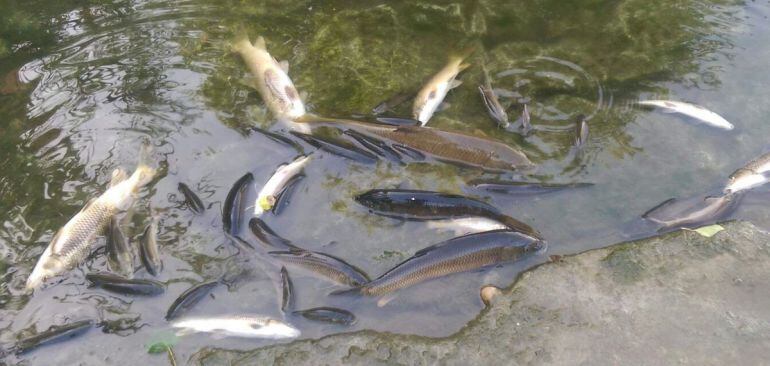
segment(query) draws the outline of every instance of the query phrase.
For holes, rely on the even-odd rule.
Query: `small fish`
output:
[[[685,199],[669,199],[654,207],[641,216],[645,219],[663,225],[662,230],[678,228],[691,228],[701,226],[708,223],[713,223],[729,215],[738,205],[742,197],[742,193],[736,193],[713,197],[706,197],[698,196]]]
[[[152,296],[162,294],[165,290],[165,286],[161,282],[145,279],[129,279],[112,274],[106,273],[98,273],[94,274],[87,274],[86,278],[91,284],[90,288],[94,286],[112,292],[129,295],[135,295]]]
[[[670,113],[679,113],[701,121],[711,126],[726,130],[730,130],[735,129],[733,125],[721,116],[701,106],[682,102],[665,100],[648,100],[636,102],[637,104],[645,106],[652,106],[664,109],[665,112]]]
[[[59,326],[51,326],[48,330],[26,338],[19,340],[14,347],[14,351],[19,354],[25,353],[35,348],[71,339],[85,333],[92,328],[95,323],[93,320],[82,320]]]
[[[480,269],[515,261],[529,255],[539,253],[546,249],[545,242],[513,231],[505,230],[499,230],[466,235],[451,239],[418,251],[414,255],[379,277],[357,288],[333,292],[334,295],[349,294],[359,294],[369,296],[380,296],[429,280],[452,274]]]
[[[291,310],[294,306],[294,293],[293,284],[286,268],[282,266],[280,271],[282,287],[282,292],[281,311],[285,313]]]
[[[301,249],[294,245],[288,240],[278,235],[260,219],[255,217],[249,220],[249,227],[254,235],[267,249],[278,250],[290,250]]]
[[[466,235],[472,233],[483,232],[487,231],[508,229],[507,226],[495,220],[483,217],[465,217],[461,218],[456,218],[440,220],[433,220],[427,221],[427,227],[432,229],[445,230],[450,230],[456,235]]]
[[[764,184],[770,181],[770,153],[766,153],[754,159],[741,168],[732,173],[724,189],[724,193],[732,193],[753,188]]]
[[[369,281],[369,277],[361,270],[347,263],[342,259],[323,253],[310,251],[298,248],[290,251],[276,251],[268,252],[268,255],[286,264],[293,265],[311,272],[339,284],[350,286],[359,286]]]
[[[125,236],[120,227],[120,221],[117,216],[113,216],[110,220],[109,227],[109,232],[107,236],[106,245],[110,267],[113,271],[128,276],[132,274],[134,268],[133,265],[133,257]]]
[[[317,148],[325,151],[360,163],[369,164],[375,164],[379,159],[374,155],[349,143],[346,141],[339,139],[324,138],[301,133],[296,131],[290,131],[291,134],[301,139]]]
[[[585,144],[588,138],[589,129],[585,115],[579,115],[576,121],[575,139],[574,140],[575,147],[580,148]]]
[[[184,291],[172,304],[167,311],[165,318],[168,321],[172,320],[176,318],[193,307],[207,295],[221,282],[218,281],[210,281],[197,284]]]
[[[236,181],[229,192],[225,201],[223,209],[223,227],[225,232],[233,236],[237,236],[240,230],[241,215],[244,193],[248,186],[253,180],[253,176],[251,173],[247,173]]]
[[[500,222],[512,229],[527,235],[539,238],[540,234],[530,226],[524,223],[503,214],[494,207],[484,202],[463,196],[438,192],[414,190],[403,190],[399,189],[387,190],[374,189],[356,196],[354,199],[360,204],[368,208],[376,214],[389,217],[413,220],[428,220],[447,219],[476,216],[489,218]]]
[[[377,123],[383,124],[391,126],[415,126],[422,125],[420,121],[413,119],[406,118],[388,117],[378,117],[376,119]]]
[[[523,134],[526,135],[532,130],[531,117],[528,109],[528,105],[524,104],[520,119],[521,120],[521,124],[520,129],[521,129]]]
[[[149,225],[146,227],[140,240],[140,255],[141,261],[148,273],[156,277],[162,267],[160,256],[157,243],[157,224],[154,218],[152,219]]]
[[[412,91],[405,92],[401,92],[386,100],[380,103],[372,109],[372,115],[380,115],[388,111],[391,111],[395,108],[416,96],[416,93]]]
[[[342,309],[330,307],[317,307],[317,308],[295,311],[293,313],[294,315],[298,315],[310,320],[336,324],[348,326],[354,324],[356,320],[355,315],[349,311]]]
[[[289,138],[279,134],[272,132],[256,127],[252,127],[251,130],[259,133],[274,141],[294,148],[299,154],[304,154],[304,149],[300,144],[293,140]]]
[[[178,183],[178,190],[182,193],[185,198],[185,202],[188,207],[195,213],[200,214],[205,211],[205,207],[200,199],[187,185],[183,183]]]
[[[264,37],[259,37],[254,44],[244,37],[233,43],[233,51],[240,54],[255,79],[255,86],[270,110],[278,119],[285,118],[292,120],[303,116],[306,112],[305,107],[292,81],[288,75],[288,63],[279,63],[267,52]]]
[[[566,189],[579,188],[583,188],[595,185],[591,183],[571,183],[561,184],[515,181],[487,180],[479,179],[467,182],[475,188],[493,192],[514,195],[531,195],[555,192]]]
[[[275,172],[259,192],[255,203],[254,216],[259,217],[265,212],[272,210],[281,195],[292,180],[300,176],[304,168],[311,159],[309,156],[300,156],[290,163],[279,166]]]
[[[241,315],[243,316],[228,316],[204,318],[191,318],[179,320],[172,323],[172,327],[181,329],[176,333],[180,335],[195,332],[213,333],[220,336],[227,336],[249,338],[284,339],[296,338],[300,335],[300,331],[290,325],[275,319],[261,316]]]
[[[344,131],[344,134],[350,136],[365,148],[377,155],[398,163],[401,163],[401,155],[383,141],[350,129]]]
[[[434,113],[442,103],[447,93],[452,89],[460,85],[460,81],[455,79],[460,72],[471,65],[463,62],[474,50],[465,51],[463,55],[450,57],[447,65],[431,78],[416,95],[413,105],[412,117],[421,122],[423,127],[429,121]]]
[[[500,103],[497,97],[492,89],[484,86],[479,86],[478,88],[490,117],[496,121],[501,128],[507,128],[511,124],[508,120],[508,116],[505,110]]]
[[[148,155],[147,148],[143,146],[140,156],[140,162],[132,175],[119,182],[113,181],[108,189],[99,197],[91,201],[63,227],[57,232],[35,266],[26,283],[26,288],[30,290],[40,287],[46,279],[59,275],[79,264],[89,251],[96,236],[101,233],[115,214],[128,209],[133,205],[137,190],[151,181],[156,171],[144,162]],[[119,178],[126,176],[118,174]]]

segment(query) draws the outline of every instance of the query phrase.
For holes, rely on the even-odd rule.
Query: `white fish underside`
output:
[[[222,336],[227,336],[251,338],[285,339],[299,337],[300,331],[290,325],[277,320],[265,317],[247,316],[235,316],[233,317],[197,318],[183,319],[172,323],[172,327],[180,329],[179,333],[199,332],[216,334]]]
[[[273,208],[278,195],[286,188],[286,184],[296,176],[299,175],[310,160],[310,157],[300,156],[292,162],[288,164],[281,165],[259,192],[256,200],[254,213],[256,217]]]
[[[670,113],[679,113],[693,118],[715,127],[727,130],[731,130],[735,127],[729,122],[718,114],[698,105],[675,101],[661,100],[648,100],[636,102],[640,105],[651,106],[661,108]]]
[[[432,229],[452,231],[455,235],[465,235],[469,234],[495,230],[501,230],[508,229],[508,227],[497,221],[488,218],[480,217],[467,217],[465,218],[459,218],[440,220],[433,220],[427,221],[427,226]]]

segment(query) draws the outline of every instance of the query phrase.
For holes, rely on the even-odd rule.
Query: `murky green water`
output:
[[[174,298],[191,284],[230,272],[236,252],[222,234],[220,208],[234,180],[251,171],[260,187],[279,164],[293,159],[295,151],[249,130],[253,126],[268,128],[273,124],[257,93],[245,84],[246,68],[229,50],[227,42],[240,33],[266,36],[271,54],[292,64],[290,74],[313,113],[338,117],[360,116],[391,95],[415,87],[444,64],[447,55],[462,46],[476,45],[473,66],[460,77],[465,83],[447,96],[452,107],[436,115],[429,125],[495,138],[525,151],[538,166],[527,177],[552,182],[593,182],[593,188],[518,199],[470,190],[462,182],[481,173],[442,164],[360,165],[319,151],[285,212],[264,220],[277,232],[304,247],[337,255],[377,276],[421,248],[452,236],[417,222],[403,223],[370,215],[351,199],[366,189],[400,187],[461,192],[486,199],[505,212],[539,229],[549,241],[549,254],[570,254],[652,233],[637,221],[640,214],[665,199],[717,190],[731,172],[766,149],[770,115],[770,1],[534,1],[383,2],[373,1],[266,1],[252,4],[238,1],[3,2],[0,18],[0,128],[0,221],[0,273],[0,344],[12,344],[18,336],[80,318],[96,318],[115,326],[95,329],[74,341],[38,350],[12,362],[35,364],[163,363],[165,358],[146,354],[146,346],[172,334],[163,316]],[[133,169],[141,140],[151,140],[161,175],[141,193],[128,234],[139,235],[151,210],[160,216],[160,237],[164,268],[159,278],[169,286],[164,296],[134,299],[87,288],[83,274],[106,269],[101,250],[84,264],[33,295],[24,292],[24,282],[53,234],[90,199],[103,191],[115,166]],[[436,336],[454,333],[483,308],[477,292],[482,283],[509,285],[520,271],[546,259],[542,257],[489,271],[451,276],[399,292],[399,297],[381,309],[369,300],[327,297],[335,287],[297,272],[293,275],[300,309],[331,304],[354,311],[359,321],[349,328],[296,321],[305,338],[365,329]],[[196,315],[255,313],[280,317],[276,290],[268,275],[257,266],[231,287],[222,286],[192,311]],[[499,129],[486,114],[476,88],[482,79],[481,63],[489,70],[494,87],[509,90],[511,97],[501,99],[515,117],[520,103],[529,102],[536,130],[526,137]],[[737,125],[733,132],[720,131],[673,116],[632,106],[635,100],[651,98],[685,100],[709,107]],[[272,341],[215,338],[197,334],[178,339],[174,352],[183,363],[204,345],[247,350]],[[573,120],[580,114],[589,115],[590,139],[580,156],[572,149]],[[197,191],[209,209],[198,217],[182,205],[177,183],[183,182]],[[766,224],[770,214],[761,200],[745,201],[735,216]]]

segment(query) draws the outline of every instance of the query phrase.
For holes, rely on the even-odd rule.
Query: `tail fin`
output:
[[[263,50],[266,50],[266,44],[265,40],[263,36],[259,36],[255,41],[253,45],[255,48]]]
[[[144,186],[152,180],[155,175],[156,171],[150,164],[152,156],[152,148],[149,142],[145,141],[142,145],[139,152],[139,160],[134,174],[139,174],[139,180],[138,187]]]
[[[463,61],[472,55],[475,51],[475,46],[471,46],[465,48],[458,53],[455,53],[449,56],[450,62],[454,62],[458,64],[458,68],[461,72],[472,65]]]

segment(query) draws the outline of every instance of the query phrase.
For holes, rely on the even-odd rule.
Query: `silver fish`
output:
[[[521,129],[523,134],[525,135],[529,133],[532,129],[531,121],[531,117],[528,109],[528,105],[524,104],[521,116],[520,118],[521,122]]]
[[[259,192],[255,203],[254,216],[259,217],[265,212],[272,209],[280,196],[290,182],[301,174],[304,168],[309,163],[311,156],[300,156],[290,163],[281,165],[262,188]]]
[[[120,211],[126,210],[133,204],[137,190],[151,181],[155,173],[154,169],[140,161],[134,173],[129,177],[119,182],[113,182],[106,192],[90,202],[63,227],[56,234],[39,259],[28,279],[26,285],[27,289],[36,289],[47,279],[61,274],[79,264],[81,260],[85,258],[96,236],[103,231],[113,216]],[[145,156],[146,152],[139,155]]]
[[[188,318],[173,322],[171,327],[180,328],[179,335],[196,332],[213,333],[218,335],[227,336],[250,338],[285,339],[295,338],[300,335],[300,331],[290,325],[275,319],[261,316],[243,315],[239,316],[236,315],[232,316],[228,316],[204,318]]]
[[[17,353],[25,353],[35,348],[46,345],[70,339],[78,336],[86,332],[93,327],[95,322],[92,320],[82,320],[59,326],[53,326],[45,331],[21,340],[15,345],[14,350]]]
[[[580,148],[584,145],[587,140],[589,131],[587,123],[585,116],[581,115],[577,117],[576,123],[575,138],[574,142],[576,147]]]
[[[711,126],[727,130],[735,129],[733,125],[721,116],[701,106],[682,102],[666,100],[647,100],[637,102],[637,104],[645,106],[652,106],[661,108],[668,113],[679,113],[701,121]]]
[[[768,172],[770,172],[770,153],[766,153],[756,158],[748,163],[743,167],[730,174],[728,182],[724,189],[724,193],[732,193],[753,188],[767,183],[770,179],[768,176]]]
[[[455,55],[450,57],[448,62],[444,68],[443,68],[428,81],[418,93],[414,100],[412,117],[421,122],[424,127],[438,108],[442,103],[447,93],[452,89],[460,85],[462,83],[455,79],[460,72],[471,65],[463,62],[473,51],[470,50],[459,56]]]

